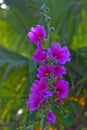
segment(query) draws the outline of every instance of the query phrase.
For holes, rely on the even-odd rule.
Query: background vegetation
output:
[[[38,116],[34,113],[30,116],[28,111],[26,107],[26,102],[29,91],[31,84],[35,78],[37,64],[32,61],[31,57],[35,49],[34,45],[28,42],[27,33],[31,26],[35,26],[37,24],[44,24],[46,28],[44,20],[40,14],[40,6],[45,2],[50,9],[49,15],[52,17],[51,25],[55,27],[55,32],[51,34],[52,36],[51,41],[59,42],[63,45],[67,45],[71,52],[71,57],[72,59],[70,63],[66,65],[68,72],[67,76],[65,77],[70,83],[70,93],[68,97],[65,102],[66,113],[61,122],[57,123],[55,128],[59,128],[61,124],[61,130],[65,129],[66,130],[87,130],[87,73],[87,0],[4,0],[4,3],[0,0],[0,130],[14,130],[18,129],[23,130],[28,130],[33,129],[31,124],[35,123],[35,119],[33,123],[33,118]],[[37,130],[39,130],[39,126],[43,124],[43,123],[37,126]],[[60,121],[59,114],[58,116]]]

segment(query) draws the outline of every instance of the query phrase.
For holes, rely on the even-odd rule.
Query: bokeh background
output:
[[[56,125],[57,130],[61,124],[61,130],[87,130],[87,0],[0,0],[0,130],[14,130],[18,129],[21,130],[33,130],[32,124],[37,123],[33,119],[37,117],[35,114],[29,115],[29,111],[26,108],[26,102],[29,91],[31,84],[35,78],[36,70],[38,65],[32,61],[31,57],[35,50],[35,46],[28,42],[27,33],[32,26],[36,26],[36,24],[44,24],[46,28],[46,24],[43,18],[40,14],[40,6],[44,3],[46,3],[50,10],[48,15],[52,18],[51,25],[55,27],[55,31],[51,35],[51,41],[59,42],[63,45],[67,45],[69,47],[71,54],[71,58],[72,58],[71,62],[66,65],[68,72],[66,78],[70,83],[70,93],[65,102],[66,112],[63,118],[60,123],[60,121]],[[40,124],[36,128],[39,130]],[[38,121],[39,123],[39,118]]]

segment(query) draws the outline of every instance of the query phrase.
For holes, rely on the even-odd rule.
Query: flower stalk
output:
[[[31,114],[34,110],[35,111],[44,106],[46,116],[47,128],[49,130],[50,123],[55,123],[56,121],[56,117],[51,106],[53,102],[54,104],[55,102],[56,106],[60,106],[63,102],[64,100],[67,96],[69,92],[69,88],[68,87],[69,83],[63,79],[63,75],[67,74],[66,69],[64,66],[67,62],[70,62],[70,53],[67,46],[61,47],[61,44],[59,43],[50,43],[50,31],[51,27],[50,26],[50,22],[51,18],[49,17],[48,16],[48,11],[49,11],[48,7],[44,4],[41,8],[42,13],[47,23],[47,32],[46,31],[44,26],[42,25],[36,25],[36,27],[32,27],[30,31],[28,33],[29,42],[30,42],[36,45],[37,47],[36,51],[35,52],[32,57],[35,62],[39,62],[40,64],[40,65],[37,70],[37,74],[36,76],[37,78],[32,85],[30,89],[29,100],[26,104],[29,109]],[[47,48],[43,48],[42,43],[43,39],[47,39]],[[47,33],[48,32],[48,35]]]

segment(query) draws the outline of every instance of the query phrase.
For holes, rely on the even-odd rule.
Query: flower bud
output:
[[[44,11],[46,8],[46,4],[44,4],[39,8]]]
[[[56,29],[53,27],[51,27],[50,30],[52,32]]]
[[[47,12],[49,12],[49,8],[48,7],[44,10]]]
[[[51,21],[51,17],[48,16],[45,20],[45,21],[50,22]]]
[[[41,13],[39,14],[44,16],[44,12],[39,12]]]

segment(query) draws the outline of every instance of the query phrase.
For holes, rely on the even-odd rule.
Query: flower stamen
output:
[[[48,76],[50,74],[46,72],[45,75],[46,76]]]

